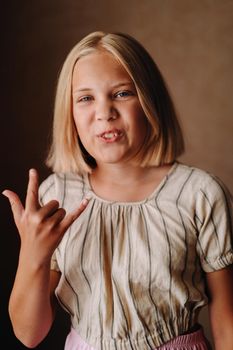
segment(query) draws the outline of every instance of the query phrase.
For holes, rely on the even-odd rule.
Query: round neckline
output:
[[[167,180],[175,170],[180,162],[176,161],[175,161],[169,170],[152,192],[152,193],[148,195],[145,199],[138,201],[120,201],[108,200],[101,197],[96,194],[93,189],[90,182],[89,175],[87,172],[84,176],[85,182],[89,190],[88,194],[90,194],[90,197],[95,199],[103,203],[113,205],[111,204],[130,206],[143,204],[147,202],[151,199],[156,195]]]

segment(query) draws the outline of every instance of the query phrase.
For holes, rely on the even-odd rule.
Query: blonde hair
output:
[[[111,53],[124,67],[135,84],[139,100],[143,109],[149,125],[149,132],[146,143],[141,151],[137,161],[141,166],[157,166],[174,162],[175,159],[183,153],[184,149],[184,142],[182,133],[175,110],[173,103],[161,73],[156,64],[144,47],[135,39],[127,34],[121,33],[114,33],[94,32],[85,37],[77,44],[73,48],[68,55],[64,63],[59,76],[56,92],[54,112],[53,131],[53,136],[46,163],[54,172],[80,172],[78,173],[90,172],[96,165],[95,161],[84,148],[78,137],[73,117],[72,108],[72,77],[75,64],[82,57],[99,50],[105,50]]]

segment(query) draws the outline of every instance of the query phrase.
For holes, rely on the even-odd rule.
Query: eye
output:
[[[133,95],[135,94],[131,91],[125,90],[124,91],[120,91],[115,94],[114,97],[119,98],[125,98]]]
[[[93,99],[92,96],[86,95],[88,96],[83,96],[78,98],[77,101],[78,103],[87,102],[91,101]]]

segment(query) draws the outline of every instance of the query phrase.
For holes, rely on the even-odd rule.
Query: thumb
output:
[[[7,197],[10,203],[11,207],[11,208],[16,225],[17,225],[18,222],[20,218],[21,217],[24,210],[24,208],[20,200],[18,195],[14,192],[9,190],[5,190],[1,193],[6,197]]]

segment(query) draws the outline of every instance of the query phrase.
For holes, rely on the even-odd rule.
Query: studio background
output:
[[[117,0],[84,0],[42,0],[38,1],[28,0],[1,2],[0,34],[1,38],[1,108],[1,148],[1,172],[0,189],[10,188],[18,193],[23,201],[25,197],[29,168],[34,167],[38,169],[41,181],[50,173],[44,164],[51,128],[55,87],[58,73],[67,54],[74,44],[87,34],[95,30],[127,32],[137,38],[149,51],[159,66],[166,80],[177,109],[185,136],[186,146],[186,153],[180,160],[214,173],[224,182],[233,193],[233,117],[233,100],[232,96],[233,76],[233,0],[128,0],[124,2]],[[1,306],[1,329],[0,336],[7,349],[16,350],[26,349],[14,337],[8,316],[7,305],[17,266],[19,246],[19,240],[8,202],[4,196],[0,196],[1,256]],[[62,312],[58,317],[49,336],[38,348],[46,350],[53,349],[62,350],[68,325],[67,319]],[[206,310],[200,316],[208,337],[212,341]]]

